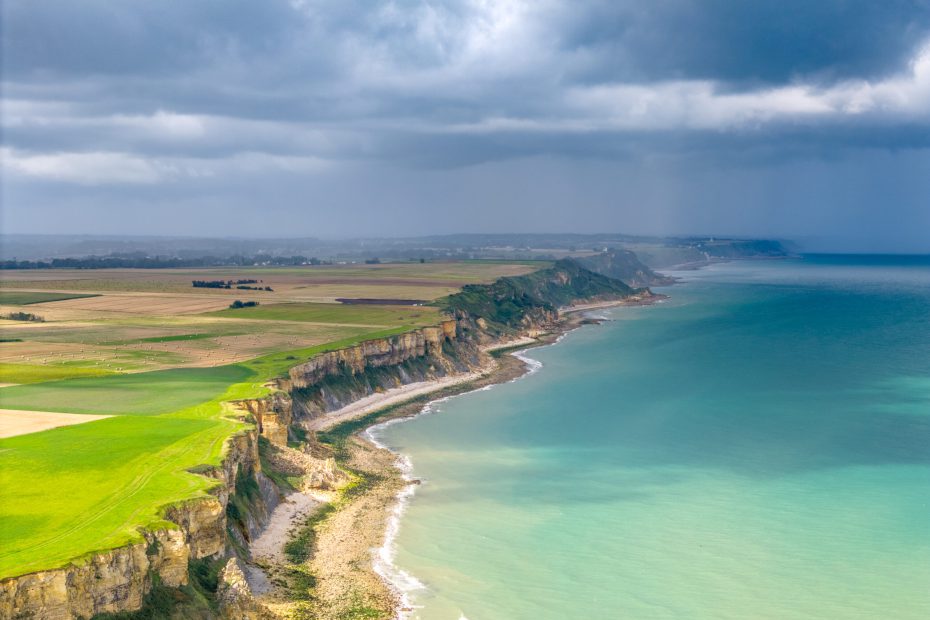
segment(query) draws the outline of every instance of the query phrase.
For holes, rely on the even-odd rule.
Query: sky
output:
[[[930,252],[930,0],[497,0],[185,0],[4,0],[2,7],[2,145],[0,149],[0,224],[5,233],[57,233],[354,237],[480,232],[619,232],[635,234],[707,234],[797,239],[813,250]]]

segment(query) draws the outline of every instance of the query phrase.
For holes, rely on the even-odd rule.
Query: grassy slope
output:
[[[462,291],[437,302],[452,311],[463,311],[475,317],[479,317],[505,328],[512,328],[520,325],[524,318],[540,311],[550,311],[579,299],[600,298],[622,298],[638,291],[620,281],[586,270],[573,260],[560,260],[550,267],[533,273],[514,277],[502,278],[489,285],[470,285],[463,287]]]

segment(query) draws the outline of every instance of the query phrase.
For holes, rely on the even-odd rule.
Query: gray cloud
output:
[[[248,232],[256,206],[292,216],[298,233],[347,234],[370,220],[373,233],[408,233],[412,222],[431,222],[420,232],[455,231],[463,211],[479,213],[492,204],[491,219],[475,229],[598,230],[586,223],[597,217],[619,230],[697,232],[739,228],[742,234],[816,234],[834,221],[807,215],[882,202],[894,188],[895,203],[880,207],[908,225],[925,223],[930,197],[914,174],[926,172],[930,132],[930,3],[925,0],[874,2],[848,0],[731,2],[726,0],[633,2],[327,1],[323,0],[159,2],[12,0],[3,4],[3,224],[11,230],[87,230],[116,225],[110,232],[143,232],[145,210],[179,210],[174,232]],[[801,206],[782,224],[766,215],[779,194]],[[845,182],[857,192],[835,191],[837,205],[826,205],[824,184]],[[766,188],[783,175],[801,185],[774,196]],[[214,224],[221,211],[243,226]],[[579,209],[583,217],[562,217],[559,208]],[[363,215],[349,222],[339,218],[348,208]],[[92,217],[61,217],[76,209]]]

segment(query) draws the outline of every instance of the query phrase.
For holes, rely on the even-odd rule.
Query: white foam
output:
[[[400,471],[403,479],[408,482],[397,494],[395,504],[391,507],[382,545],[374,551],[373,569],[391,588],[398,595],[398,608],[395,612],[397,618],[408,618],[414,606],[411,600],[411,593],[425,588],[424,584],[411,574],[397,566],[395,562],[397,551],[396,539],[399,533],[401,518],[414,494],[417,485],[413,484],[412,464],[408,456],[395,453],[397,457],[395,465]],[[366,429],[362,435],[379,448],[391,450],[379,438],[379,432],[394,424],[412,419],[412,417],[389,420]]]

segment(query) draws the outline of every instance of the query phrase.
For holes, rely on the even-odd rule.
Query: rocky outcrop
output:
[[[345,373],[359,374],[368,369],[399,365],[416,358],[432,357],[438,360],[442,359],[442,347],[444,342],[455,340],[457,335],[456,322],[452,320],[445,320],[438,326],[421,328],[392,337],[368,340],[353,346],[321,354],[308,361],[291,369],[287,380],[281,383],[281,388],[289,391],[297,390],[318,384],[325,378]]]
[[[242,564],[238,558],[230,558],[220,573],[217,595],[217,601],[221,618],[225,620],[269,620],[277,617],[269,612],[266,608],[258,603],[253,596],[243,571]]]
[[[544,269],[520,276],[501,278],[491,284],[465,285],[460,292],[448,297],[446,301],[448,309],[463,320],[483,320],[488,334],[496,338],[518,335],[528,329],[537,329],[552,323],[558,319],[558,308],[582,301],[603,301],[623,299],[638,294],[647,294],[649,289],[635,289],[618,280],[590,271],[572,259],[563,259]]]
[[[292,404],[289,396],[283,392],[276,392],[266,398],[236,401],[230,405],[238,411],[251,415],[254,419],[260,434],[276,445],[283,446],[287,445],[288,437],[288,429],[292,421]],[[272,387],[277,388],[276,382]]]
[[[84,564],[56,570],[38,572],[0,582],[0,618],[51,620],[69,620],[73,618],[88,618],[101,613],[112,613],[138,609],[153,585],[153,577],[157,575],[160,582],[170,588],[187,584],[190,552],[184,533],[180,530],[162,530],[145,534],[146,541],[95,554]]]

